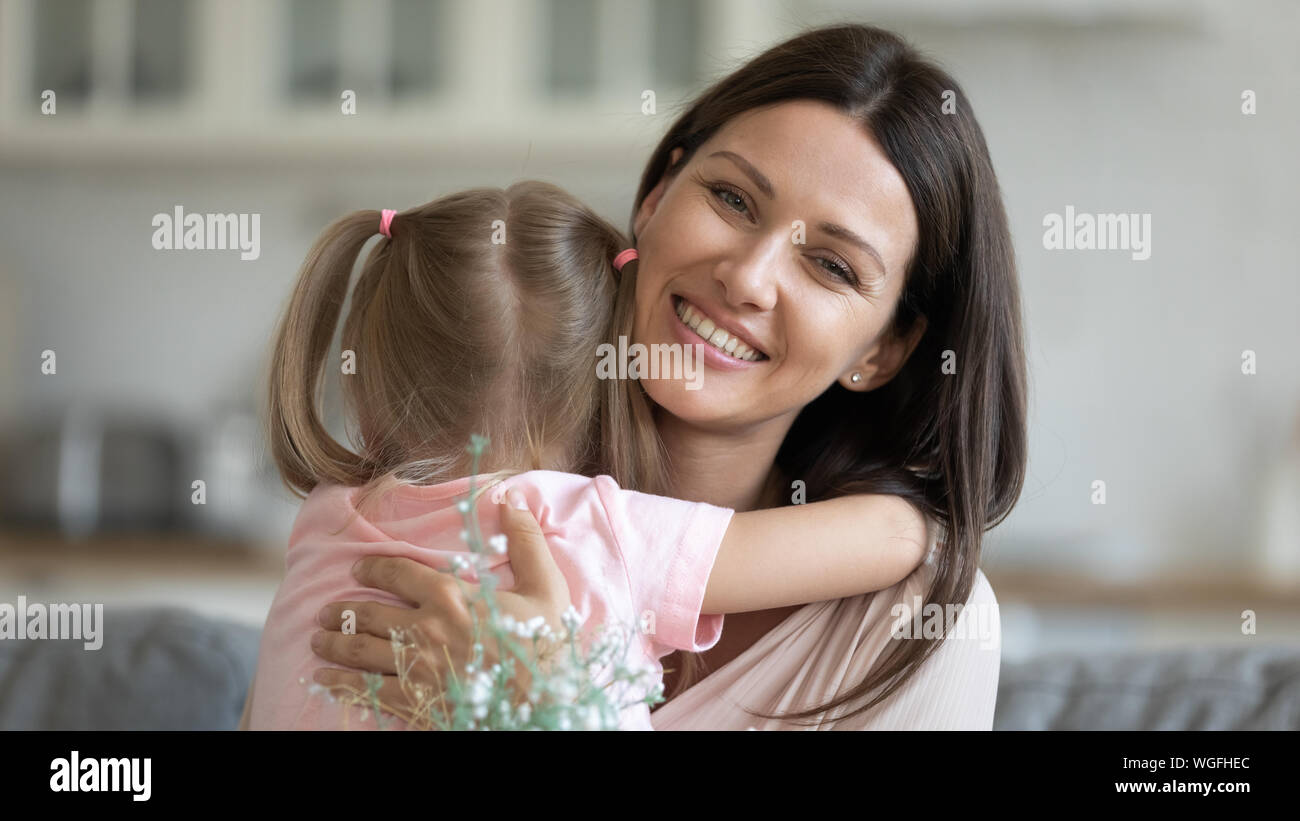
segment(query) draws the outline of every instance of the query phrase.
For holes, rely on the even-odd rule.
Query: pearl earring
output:
[[[851,380],[853,383],[857,383],[861,382],[861,374],[856,372],[851,375]]]

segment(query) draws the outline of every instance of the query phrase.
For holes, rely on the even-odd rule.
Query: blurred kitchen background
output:
[[[1054,647],[1189,646],[1242,642],[1242,610],[1256,610],[1260,638],[1300,641],[1300,242],[1294,223],[1300,168],[1300,6],[1292,2],[1207,3],[1178,0],[890,0],[886,2],[728,0],[0,0],[0,599],[177,605],[260,626],[278,582],[296,503],[269,469],[257,419],[261,380],[274,323],[309,244],[329,221],[355,208],[406,208],[459,188],[540,177],[566,187],[624,226],[645,158],[682,103],[750,55],[806,26],[849,19],[894,28],[948,68],[963,85],[991,144],[1019,255],[1031,368],[1031,454],[1027,487],[1012,517],[988,536],[983,566],[1000,601],[1007,658]],[[1151,259],[1136,262],[1126,251],[1044,251],[1043,217],[1065,210],[1152,214]],[[189,213],[260,213],[261,257],[242,262],[237,251],[154,251],[152,217],[180,205]],[[356,115],[341,114],[343,90],[355,91]],[[645,89],[656,92],[656,114],[641,113]],[[1254,91],[1257,113],[1242,114],[1243,91]],[[41,113],[45,90],[55,91],[55,114]],[[206,504],[193,504],[194,480],[205,482]],[[1246,350],[1254,351],[1257,373],[1242,373]],[[1105,481],[1105,504],[1094,504],[1094,481]]]

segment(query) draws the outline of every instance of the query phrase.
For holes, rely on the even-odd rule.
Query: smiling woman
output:
[[[689,162],[680,146],[671,153],[675,170],[647,194],[633,226],[641,256],[633,338],[650,343],[693,338],[676,315],[679,302],[706,318],[696,330],[700,337],[721,327],[761,354],[748,367],[724,370],[707,390],[688,399],[674,383],[646,384],[646,391],[658,406],[671,409],[676,424],[725,419],[748,430],[747,436],[764,439],[771,453],[800,411],[841,376],[860,392],[872,390],[892,378],[926,330],[924,320],[914,323],[905,336],[883,333],[903,287],[903,277],[886,273],[903,271],[916,243],[917,225],[906,183],[857,120],[820,101],[797,100],[746,112],[722,127]],[[875,236],[885,255],[869,252],[847,237]],[[792,242],[792,233],[798,225],[810,226],[805,243]]]
[[[810,502],[896,497],[924,513],[930,525],[926,561],[893,587],[859,596],[729,615],[721,641],[665,677],[671,699],[654,714],[656,729],[722,729],[789,728],[811,719],[819,728],[991,728],[1000,655],[986,641],[892,636],[890,607],[898,601],[997,608],[978,566],[983,533],[1008,515],[1023,485],[1026,454],[1026,378],[1018,287],[1006,218],[983,135],[958,84],[890,32],[849,24],[814,30],[767,50],[707,90],[672,124],[647,163],[635,201],[631,230],[640,259],[619,281],[613,323],[642,345],[706,342],[702,390],[672,379],[643,381],[637,401],[620,410],[616,385],[607,383],[600,435],[602,467],[627,487],[745,511],[788,506],[792,485]],[[378,616],[366,629],[375,638],[413,618],[459,647],[463,625],[420,590],[418,571],[386,559],[384,589],[405,588],[419,612]],[[785,554],[794,568],[813,550],[801,534],[834,532],[847,548],[869,524],[851,505],[811,528],[790,530]],[[359,637],[335,636],[321,656],[348,665]],[[558,612],[569,602],[521,596],[528,612]],[[635,456],[656,451],[668,456],[662,475]],[[956,373],[941,371],[945,353],[956,355]],[[696,685],[700,660],[715,671]],[[940,113],[945,99],[957,99],[955,113]]]

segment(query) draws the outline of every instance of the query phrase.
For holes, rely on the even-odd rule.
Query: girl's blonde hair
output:
[[[596,381],[595,364],[599,346],[630,330],[636,265],[626,266],[620,278],[611,262],[628,244],[620,232],[568,193],[551,184],[525,180],[506,189],[481,188],[452,194],[395,216],[390,232],[365,259],[342,330],[343,359],[335,366],[328,358],[353,268],[364,245],[379,232],[380,211],[356,211],[329,226],[310,250],[277,331],[268,377],[269,450],[288,489],[302,497],[321,483],[368,487],[364,498],[393,483],[433,484],[469,474],[467,446],[473,433],[491,440],[478,472],[503,476],[524,469],[548,469],[588,474],[609,473],[624,486],[654,492],[666,490],[664,456],[644,393],[634,380]],[[353,450],[336,441],[326,430],[320,411],[323,377],[338,370]]]

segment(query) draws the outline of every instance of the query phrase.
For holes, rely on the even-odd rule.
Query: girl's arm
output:
[[[709,614],[738,613],[854,596],[890,587],[910,575],[923,560],[928,543],[927,519],[904,498],[892,495],[858,494],[825,501],[734,514],[719,549],[708,581],[701,612]]]

